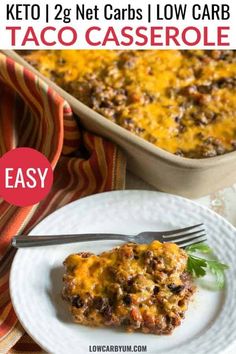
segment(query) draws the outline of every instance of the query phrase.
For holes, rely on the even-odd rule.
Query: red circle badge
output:
[[[11,204],[19,206],[27,206],[35,204],[39,202],[46,197],[50,190],[53,182],[53,172],[49,161],[43,154],[36,150],[31,148],[22,147],[14,149],[4,154],[0,159],[0,197],[2,198]]]

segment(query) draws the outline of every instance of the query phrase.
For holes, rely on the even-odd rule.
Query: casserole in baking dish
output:
[[[98,134],[105,136],[120,145],[126,153],[128,160],[128,168],[136,174],[160,190],[191,197],[198,197],[229,185],[236,181],[236,170],[233,166],[236,162],[236,152],[229,152],[234,149],[235,121],[233,114],[234,108],[234,80],[235,52],[189,52],[185,54],[173,51],[169,53],[165,51],[161,52],[163,66],[171,54],[175,61],[180,57],[192,63],[188,69],[183,68],[183,73],[186,91],[172,73],[174,67],[173,63],[168,66],[169,73],[176,81],[169,85],[169,98],[174,106],[174,99],[181,100],[186,108],[180,120],[175,116],[167,117],[167,122],[172,122],[164,128],[173,135],[167,134],[160,139],[161,134],[152,129],[147,122],[133,134],[127,128],[123,129],[122,119],[125,120],[125,110],[119,117],[120,125],[112,123],[115,119],[106,114],[109,119],[104,119],[106,103],[93,96],[93,103],[96,107],[88,108],[88,104],[82,96],[87,89],[85,82],[81,83],[80,101],[74,95],[78,97],[78,85],[76,88],[76,80],[64,80],[69,75],[74,75],[74,71],[70,72],[60,73],[61,64],[56,63],[54,71],[60,75],[59,79],[54,72],[54,82],[45,76],[52,77],[50,73],[53,68],[45,70],[41,69],[41,73],[26,61],[23,57],[12,51],[3,51],[8,55],[35,72],[45,80],[67,100],[86,128]],[[98,58],[93,62],[86,57],[86,52],[81,52],[81,61],[84,53],[84,64],[78,60],[76,65],[85,71],[80,75],[89,75],[85,70],[99,64]],[[129,55],[130,53],[95,51],[93,55],[108,57]],[[203,99],[204,114],[194,114],[191,107],[199,109],[198,105],[191,103]],[[38,56],[44,58],[44,68],[49,67],[50,52],[39,51]],[[205,74],[202,74],[206,81],[197,81],[191,86],[193,71],[195,78],[201,76],[201,66],[208,68]],[[147,134],[158,134],[159,142],[152,141],[153,137],[146,137],[141,134]],[[139,106],[143,112],[156,102],[150,102]],[[167,103],[159,111],[174,112]],[[138,124],[140,124],[140,111],[138,107],[133,117],[137,117]],[[107,88],[103,88],[99,83],[101,94],[107,95]],[[181,145],[180,136],[186,134],[185,145]],[[168,71],[159,82],[160,86],[166,85],[164,78]],[[216,110],[212,116],[207,110],[210,105],[211,111]],[[74,56],[73,51],[68,51],[67,56]],[[71,95],[58,85],[61,85],[73,94]],[[34,62],[31,57],[31,63],[37,66],[39,61]],[[142,91],[138,99],[143,100]],[[127,108],[135,111],[135,107],[131,106]],[[198,73],[196,67],[198,62],[199,68]],[[115,112],[114,118],[117,119],[117,112]],[[188,158],[176,155],[181,155],[194,158]],[[133,63],[125,64],[132,67]],[[132,69],[126,69],[127,74]],[[200,135],[201,131],[207,134]],[[138,75],[143,74],[137,70]],[[144,52],[144,57],[149,52]],[[225,80],[219,81],[224,76]],[[38,55],[34,51],[32,55]],[[223,120],[225,124],[219,124]],[[65,83],[60,82],[61,78]],[[94,73],[98,75],[98,70]],[[145,138],[140,140],[140,136]],[[185,73],[186,69],[189,74]],[[93,80],[97,80],[96,76]]]
[[[34,66],[42,73],[85,104],[112,121],[135,134],[161,148],[175,154],[187,157],[196,158],[210,157],[233,151],[236,147],[236,51],[209,51],[167,50],[139,51],[59,50],[55,51],[33,51],[24,55],[25,59]]]

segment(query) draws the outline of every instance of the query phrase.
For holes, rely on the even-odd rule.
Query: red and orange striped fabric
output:
[[[27,233],[37,223],[48,214],[60,207],[76,199],[95,193],[123,188],[125,176],[125,160],[118,148],[108,141],[83,130],[79,125],[78,120],[73,114],[68,104],[46,84],[32,73],[0,53],[0,156],[13,148],[25,146],[34,148],[46,155],[54,169],[54,185],[46,199],[34,206],[18,208],[0,199],[0,353],[16,353],[21,352],[25,353],[42,352],[40,348],[25,334],[15,315],[10,299],[8,284],[9,271],[14,252],[10,245],[10,241],[12,236],[21,232]]]

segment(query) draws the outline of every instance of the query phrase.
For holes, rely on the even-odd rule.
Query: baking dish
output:
[[[185,158],[171,154],[134,135],[123,128],[111,122],[76,99],[63,90],[50,80],[42,76],[39,72],[13,51],[2,51],[7,55],[30,69],[36,73],[46,81],[60,94],[70,103],[75,113],[79,116],[82,123],[88,130],[108,138],[118,144],[125,151],[128,162],[128,168],[137,175],[160,190],[163,191],[193,198],[199,197],[230,185],[236,180],[236,172],[233,165],[236,161],[236,152],[231,152],[220,156],[201,159],[193,159]]]

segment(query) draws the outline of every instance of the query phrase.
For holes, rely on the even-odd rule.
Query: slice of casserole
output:
[[[195,289],[190,276],[186,271],[187,263],[187,254],[175,244],[167,243],[163,244],[155,240],[150,245],[129,243],[98,255],[83,252],[71,255],[64,262],[66,273],[63,278],[64,282],[63,297],[69,302],[72,315],[75,322],[86,325],[95,326],[106,326],[123,327],[129,331],[137,330],[146,333],[169,334],[180,324],[188,305],[189,300]]]

